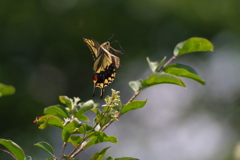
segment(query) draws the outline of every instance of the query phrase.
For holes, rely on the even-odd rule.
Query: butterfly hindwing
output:
[[[94,87],[93,96],[95,92],[95,87],[99,87],[101,89],[100,98],[102,98],[104,89],[104,87],[108,86],[111,82],[112,83],[115,78],[116,74],[116,67],[117,69],[120,65],[120,59],[116,56],[111,53],[111,51],[121,53],[120,51],[116,50],[111,47],[109,42],[106,42],[100,45],[98,42],[90,38],[83,38],[84,42],[88,45],[89,48],[92,53],[94,61],[93,69],[94,73],[93,77]]]

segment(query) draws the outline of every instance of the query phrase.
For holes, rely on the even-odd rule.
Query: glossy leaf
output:
[[[114,160],[138,160],[140,159],[129,157],[123,157],[119,158],[115,158]]]
[[[68,142],[69,138],[72,134],[78,130],[78,127],[81,127],[77,125],[79,125],[78,122],[74,121],[71,122],[65,126],[64,127],[62,131],[62,139],[64,142]]]
[[[2,139],[0,139],[0,144],[7,148],[17,160],[24,160],[25,158],[25,154],[21,147],[19,146],[14,142],[10,140]]]
[[[120,158],[116,158],[113,160],[140,160],[138,158],[126,157],[122,157]]]
[[[181,42],[177,44],[174,50],[174,56],[178,56],[188,53],[196,52],[209,51],[213,51],[214,48],[212,43],[206,39],[204,38],[195,37],[191,38],[185,41]]]
[[[160,62],[159,64],[156,60],[155,62],[151,61],[150,61],[149,57],[147,57],[147,61],[150,68],[153,73],[158,71],[159,68],[161,68],[161,66],[165,63],[166,59],[166,55]]]
[[[94,108],[95,105],[93,100],[90,100],[86,102],[81,105],[80,106],[80,107],[78,111],[76,114],[76,116],[79,120],[84,121],[90,121],[87,116],[83,115],[84,113]]]
[[[93,145],[104,142],[108,142],[117,143],[117,138],[113,136],[107,136],[104,132],[100,132],[94,131],[96,132],[91,132],[88,137],[89,138],[91,139],[89,140],[87,146],[86,144],[86,148],[87,148]]]
[[[114,158],[110,156],[109,156],[105,159],[108,160],[114,160]]]
[[[49,143],[43,141],[35,144],[34,145],[44,149],[45,150],[50,154],[51,154],[51,156],[55,158],[55,154],[53,148]]]
[[[95,116],[100,116],[101,115],[101,111],[97,108],[93,108],[95,109],[90,109],[97,115]]]
[[[39,117],[38,116],[34,122],[38,124],[39,124],[41,125],[37,128],[41,129],[45,129],[48,126],[53,126],[61,128],[63,128],[63,123],[64,123],[62,119],[56,116],[51,114],[49,114]]]
[[[95,105],[93,100],[90,100],[86,102],[81,105],[79,110],[78,113],[82,114],[94,108],[94,104]]]
[[[166,69],[165,72],[173,75],[183,77],[192,79],[198,82],[203,85],[205,85],[205,83],[199,76],[195,74],[190,72],[187,70],[183,68],[178,68],[173,67]]]
[[[32,160],[32,157],[28,156],[26,156],[24,160]]]
[[[103,158],[107,151],[110,147],[108,147],[104,148],[101,152],[98,152],[89,159],[91,160],[101,160]]]
[[[81,121],[90,121],[88,117],[86,115],[82,114],[78,114],[77,116],[76,114],[76,118],[77,118]]]
[[[132,110],[134,110],[144,107],[147,101],[134,101],[127,104],[128,105],[123,106],[122,110],[120,112],[121,115]]]
[[[113,158],[110,156],[108,156],[106,160],[138,160],[140,159],[129,157],[125,157],[117,158]]]
[[[108,116],[106,116],[101,119],[100,124],[99,122],[100,127],[102,127],[106,124],[112,119],[110,115]]]
[[[157,68],[159,63],[156,61],[155,62],[151,61],[150,60],[148,56],[146,59],[148,63],[149,67],[153,73],[154,72],[155,72]]]
[[[63,106],[59,105],[54,105],[56,106],[51,106],[44,109],[44,114],[51,114],[63,117],[64,118],[69,118],[70,117],[67,111]]]
[[[151,86],[161,84],[173,84],[178,85],[184,87],[185,87],[185,84],[177,77],[173,75],[166,73],[154,73],[152,74],[142,82],[142,85],[140,89],[142,90]]]
[[[167,69],[172,68],[181,68],[186,70],[191,73],[198,75],[196,71],[191,67],[187,65],[178,63],[176,64],[170,64],[163,68],[164,73]]]
[[[80,141],[81,142],[83,138],[80,136],[74,136],[72,135],[69,139],[68,143],[69,142],[71,142],[74,147],[78,147],[80,145]]]
[[[15,93],[15,88],[14,87],[10,85],[6,85],[2,83],[0,83],[0,98],[2,96],[11,95]]]
[[[138,92],[140,89],[141,87],[142,89],[142,80],[138,80],[134,81],[130,81],[129,84],[129,85],[134,92]]]
[[[79,127],[78,128],[76,131],[76,133],[81,134],[85,134],[93,128],[87,124],[83,124]]]
[[[72,109],[73,107],[73,100],[70,98],[66,96],[59,96],[59,99],[61,103],[66,104],[69,109]]]

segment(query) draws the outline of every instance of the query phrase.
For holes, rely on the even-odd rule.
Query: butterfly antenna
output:
[[[107,40],[110,41],[116,34],[116,32],[115,32],[113,33],[112,33],[111,37]]]
[[[125,52],[122,47],[120,43],[118,42],[120,41],[114,40],[116,41],[112,41],[118,43],[119,47],[120,47],[120,50],[118,50],[114,49],[115,52],[123,54]]]

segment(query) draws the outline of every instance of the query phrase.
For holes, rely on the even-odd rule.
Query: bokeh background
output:
[[[105,144],[90,148],[77,158],[88,159],[93,153],[98,152],[105,146],[112,145],[107,154],[116,157],[128,156],[146,160],[239,160],[238,146],[240,126],[240,77],[239,73],[240,65],[240,17],[240,0],[148,0],[134,0],[130,1],[112,0],[37,0],[0,0],[0,82],[15,86],[17,92],[12,96],[0,97],[0,137],[13,140],[23,148],[26,154],[32,156],[34,160],[42,160],[50,156],[32,144],[42,141],[47,141],[53,145],[58,155],[62,144],[60,130],[52,128],[40,131],[33,122],[36,116],[41,116],[45,107],[59,103],[58,95],[66,95],[70,97],[80,97],[84,102],[92,98],[92,73],[93,60],[89,50],[82,40],[82,37],[91,37],[102,43],[110,38],[112,34],[116,33],[115,37],[111,40],[113,48],[120,49],[119,44],[114,42],[116,40],[121,44],[124,54],[118,55],[121,59],[121,66],[118,70],[116,80],[106,88],[105,95],[110,94],[112,88],[121,91],[121,98],[124,104],[134,94],[128,86],[129,81],[146,77],[150,72],[146,60],[147,55],[153,61],[160,60],[165,56],[171,57],[176,44],[191,37],[203,37],[209,39],[215,46],[214,52],[185,55],[174,61],[192,66],[206,82],[205,87],[194,81],[184,79],[187,89],[172,85],[159,85],[148,89],[141,93],[137,99],[142,100],[149,100],[144,108],[127,113],[105,131],[109,134],[119,138],[119,144]],[[0,160],[13,159],[4,153],[0,152]],[[94,100],[98,103],[105,103],[96,96]],[[99,89],[95,95],[99,94]]]

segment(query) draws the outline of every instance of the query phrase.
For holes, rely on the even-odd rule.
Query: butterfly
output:
[[[90,50],[92,54],[94,62],[93,69],[94,73],[93,76],[94,88],[93,93],[93,97],[95,94],[95,88],[98,87],[100,88],[100,98],[102,98],[104,90],[104,87],[108,86],[111,82],[112,83],[115,78],[116,74],[116,68],[119,68],[120,64],[120,58],[112,54],[112,52],[121,53],[123,53],[119,50],[117,50],[113,48],[110,46],[110,42],[108,41],[101,44],[95,40],[91,38],[88,38],[84,37],[83,40],[86,43]]]

